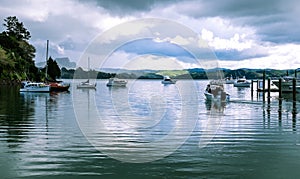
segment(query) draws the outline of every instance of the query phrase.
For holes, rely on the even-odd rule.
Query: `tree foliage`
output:
[[[60,77],[61,76],[61,72],[59,67],[56,61],[53,60],[51,56],[47,61],[47,74],[52,80],[56,80],[55,79]]]
[[[4,31],[7,36],[14,37],[17,39],[15,40],[29,40],[31,37],[30,33],[24,26],[22,22],[19,22],[16,16],[10,16],[3,20],[6,22],[3,24],[6,28],[6,31]]]
[[[23,23],[18,21],[17,17],[13,16],[14,17],[10,16],[3,20],[6,22],[2,25],[6,27],[6,30],[0,33],[0,79],[9,80],[21,80],[25,79],[36,80],[40,80],[41,75],[38,70],[35,66],[33,59],[35,56],[35,48],[27,41],[31,38],[30,33],[24,26]]]

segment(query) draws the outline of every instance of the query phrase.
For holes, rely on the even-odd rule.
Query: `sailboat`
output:
[[[47,40],[47,45],[46,56],[46,79],[47,83],[50,87],[50,91],[59,92],[68,91],[68,90],[70,86],[70,84],[65,83],[62,81],[57,81],[56,79],[52,80],[49,80],[47,77],[48,77],[47,73],[48,75],[48,54],[49,40]]]
[[[90,83],[89,80],[89,73],[90,63],[89,65],[90,60],[88,57],[88,77],[87,81],[82,82],[79,84],[77,86],[78,89],[96,89],[96,83]]]

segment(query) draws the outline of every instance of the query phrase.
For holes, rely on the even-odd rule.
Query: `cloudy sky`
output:
[[[31,33],[30,43],[36,47],[36,62],[44,61],[46,52],[46,40],[50,39],[50,55],[54,58],[69,57],[71,61],[78,62],[89,47],[97,38],[103,37],[103,33],[115,28],[122,24],[146,18],[155,18],[175,22],[190,29],[206,42],[218,61],[220,67],[235,69],[236,68],[275,68],[279,69],[300,68],[300,20],[299,1],[295,0],[183,0],[108,0],[92,0],[88,1],[78,0],[0,0],[0,18],[4,19],[9,16],[16,16]],[[177,36],[165,35],[161,38],[155,39],[136,39],[136,36],[130,36],[134,39],[116,48],[107,59],[107,66],[112,67],[122,60],[124,66],[131,61],[139,61],[146,64],[152,60],[172,63],[176,61],[185,67],[195,67],[186,59],[193,58],[183,44],[174,42],[190,41],[189,36],[181,35],[182,31],[177,31]],[[176,31],[172,26],[160,26],[161,29],[156,28],[154,33],[163,34],[166,30],[170,32]],[[119,59],[114,63],[109,63],[110,59]],[[142,33],[133,28],[131,33]],[[199,43],[195,43],[194,49],[199,48]],[[5,30],[2,25],[1,31]]]

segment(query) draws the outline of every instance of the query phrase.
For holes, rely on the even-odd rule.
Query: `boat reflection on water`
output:
[[[207,111],[211,111],[209,112],[214,113],[223,114],[224,112],[224,110],[226,106],[226,102],[219,101],[207,100],[206,99],[205,103]]]

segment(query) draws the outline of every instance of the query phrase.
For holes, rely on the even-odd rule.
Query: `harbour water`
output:
[[[231,101],[223,105],[206,103],[203,92],[208,81],[196,81],[180,80],[174,85],[162,85],[159,80],[130,80],[126,88],[109,88],[105,85],[108,80],[97,80],[97,90],[83,90],[74,88],[79,81],[70,81],[72,87],[69,93],[20,93],[16,87],[0,86],[0,168],[1,178],[76,178],[80,177],[111,178],[297,178],[300,174],[299,168],[300,162],[300,135],[299,114],[293,115],[293,101],[285,98],[282,103],[282,113],[279,112],[277,93],[272,93],[270,104],[262,101],[262,95],[256,93],[251,97],[251,88],[236,88],[231,85],[225,85],[226,91],[231,94]],[[295,106],[299,110],[299,100]]]

